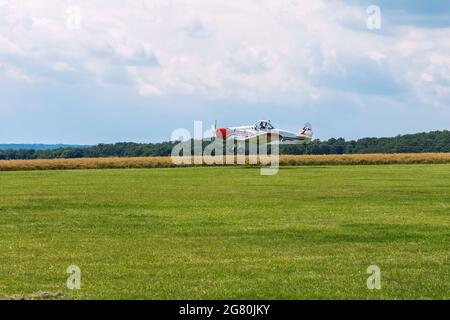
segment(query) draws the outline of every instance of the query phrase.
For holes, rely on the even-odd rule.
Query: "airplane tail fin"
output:
[[[212,124],[212,129],[214,133],[214,135],[217,139],[217,121],[216,119],[213,125]]]
[[[311,140],[313,136],[313,132],[312,125],[310,123],[306,123],[303,128],[299,133],[299,135],[307,135]]]

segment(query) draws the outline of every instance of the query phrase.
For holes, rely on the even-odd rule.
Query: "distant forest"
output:
[[[91,146],[83,145],[77,145],[55,144],[0,144],[0,150],[49,150],[66,148],[84,148],[89,147]]]
[[[376,153],[413,153],[436,152],[450,152],[450,131],[445,130],[426,133],[422,133],[403,135],[387,138],[366,138],[347,141],[343,138],[335,139],[333,138],[326,141],[315,140],[307,146],[299,145],[284,145],[280,147],[280,154],[315,154],[319,155],[330,154],[353,154]],[[89,147],[79,147],[61,148],[50,150],[0,150],[0,160],[29,159],[81,158],[112,157],[137,157],[160,156],[167,156],[171,155],[172,148],[177,144],[174,142],[165,142],[161,143],[150,143],[146,144],[134,143],[99,144],[100,145]],[[205,146],[211,142],[204,142]]]

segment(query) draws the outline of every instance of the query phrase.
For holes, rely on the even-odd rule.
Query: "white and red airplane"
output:
[[[271,123],[270,120],[261,120],[250,126],[245,126],[222,128],[217,128],[217,124],[213,125],[213,129],[216,135],[216,138],[226,140],[230,139],[239,142],[254,142],[261,141],[261,138],[266,138],[267,144],[307,144],[312,141],[313,133],[311,124],[307,123],[305,124],[303,129],[297,133],[297,134],[289,131],[275,128]]]

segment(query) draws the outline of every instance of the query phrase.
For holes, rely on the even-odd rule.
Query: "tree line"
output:
[[[413,153],[436,152],[450,152],[450,131],[444,130],[425,133],[402,135],[386,138],[364,138],[356,140],[346,140],[342,138],[325,140],[323,141],[316,139],[306,146],[302,145],[282,145],[279,153],[292,155],[309,154],[323,155],[330,154],[354,154],[377,153]],[[52,150],[0,150],[0,160],[29,159],[83,158],[112,157],[139,157],[162,156],[170,156],[173,148],[178,142],[146,143],[140,143],[125,142],[113,144],[100,144],[92,147],[84,148],[60,148]],[[210,143],[205,141],[204,146]]]

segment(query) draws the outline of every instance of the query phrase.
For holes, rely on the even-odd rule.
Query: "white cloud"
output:
[[[350,94],[366,94],[353,80],[354,70],[375,61],[385,76],[415,93],[424,101],[436,103],[449,98],[444,86],[449,77],[448,60],[450,53],[450,33],[448,29],[431,29],[396,27],[383,33],[366,30],[366,8],[351,6],[339,1],[251,0],[244,1],[212,0],[132,0],[125,4],[119,0],[41,1],[24,0],[0,6],[0,55],[3,64],[16,73],[15,77],[32,81],[34,77],[42,81],[61,81],[57,72],[77,72],[80,82],[90,81],[95,85],[115,85],[119,83],[134,87],[136,92],[145,96],[193,95],[213,99],[235,98],[250,101],[290,101],[295,98],[303,102],[331,95],[337,90],[346,91]],[[67,29],[68,8],[78,5],[81,15],[79,30]],[[371,65],[365,76],[370,79],[375,68]],[[24,60],[28,62],[27,68],[18,75]],[[360,77],[364,77],[364,71],[359,70]],[[376,94],[384,94],[382,88]],[[390,88],[386,95],[393,94]],[[365,81],[371,85],[375,82]]]
[[[25,83],[27,83],[27,84],[32,82],[31,78],[21,70],[13,67],[6,66],[2,68],[0,68],[0,70],[4,69],[3,70],[7,77],[13,80]]]
[[[372,52],[367,52],[366,55],[373,60],[380,64],[386,57],[384,53],[376,51],[370,51]]]
[[[56,62],[52,64],[52,66],[53,70],[63,72],[73,72],[77,70],[75,69],[67,63],[63,62]]]

